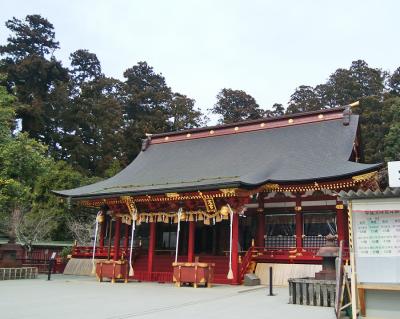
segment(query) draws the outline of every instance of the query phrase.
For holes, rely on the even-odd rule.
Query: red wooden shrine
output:
[[[256,263],[286,263],[319,264],[322,259],[315,254],[325,242],[325,237],[328,233],[335,235],[338,241],[347,241],[347,207],[338,197],[339,190],[377,189],[376,176],[378,165],[366,165],[357,163],[359,157],[357,123],[358,118],[349,117],[347,107],[330,110],[233,124],[229,125],[156,135],[144,141],[143,151],[129,167],[105,183],[57,193],[71,198],[81,205],[101,211],[98,243],[95,255],[97,259],[127,260],[130,255],[129,249],[132,223],[136,223],[132,260],[134,275],[130,278],[145,281],[172,282],[176,246],[178,242],[177,263],[191,263],[198,257],[200,263],[214,263],[213,279],[215,283],[241,284],[245,274],[253,270]],[[191,153],[202,147],[207,147],[211,152],[226,152],[226,166],[231,169],[218,177],[202,177],[214,163],[202,162],[201,153],[187,162],[177,163],[182,157],[191,158]],[[157,181],[159,176],[175,169],[175,162],[179,167],[176,174],[190,174],[202,167],[190,181],[178,182],[171,177]],[[246,149],[239,153],[237,147],[250,147],[249,142],[263,140],[259,137],[265,138],[265,146],[273,145],[272,149],[260,154],[263,144],[253,146],[255,162]],[[72,258],[92,258],[93,248],[76,246],[73,251]],[[142,166],[153,162],[154,166],[148,167],[149,183],[138,184],[137,180],[144,179]],[[274,156],[273,149],[280,151],[283,159],[276,158],[263,166],[263,157]],[[170,161],[169,157],[178,151],[185,155]],[[148,150],[159,153],[166,158],[155,159]],[[293,151],[297,147],[308,147],[309,151]],[[180,219],[179,241],[177,231],[178,215]],[[233,277],[227,278],[230,263]],[[134,177],[128,182],[123,179],[130,174]],[[150,156],[145,162],[141,163],[143,156]],[[243,161],[232,161],[241,156]],[[135,168],[137,161],[142,171]],[[218,162],[221,171],[226,168]],[[336,140],[335,144],[330,147],[331,140]],[[157,172],[163,165],[168,166]],[[219,160],[224,161],[223,153]],[[337,153],[338,159],[332,158]]]

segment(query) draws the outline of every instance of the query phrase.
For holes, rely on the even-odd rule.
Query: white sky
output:
[[[340,67],[348,68],[354,59],[364,59],[371,66],[393,71],[400,66],[399,18],[400,1],[349,1],[336,0],[332,1],[266,1],[203,0],[199,1],[181,0],[111,1],[95,0],[65,0],[3,1],[0,12],[0,43],[4,43],[9,33],[3,23],[12,17],[23,18],[28,14],[40,14],[53,23],[61,48],[55,55],[67,65],[69,54],[78,49],[86,49],[97,54],[106,75],[122,79],[125,70],[140,61],[146,61],[165,76],[168,84],[175,91],[189,96],[197,101],[196,105],[206,112],[215,102],[217,93],[223,88],[241,89],[252,95],[263,108],[270,108],[274,102],[286,104],[298,85],[314,85],[324,82],[333,71]]]

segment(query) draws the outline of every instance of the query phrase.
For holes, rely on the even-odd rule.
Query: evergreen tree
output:
[[[288,107],[285,113],[289,114],[305,112],[313,111],[322,109],[323,107],[317,93],[315,91],[313,87],[303,85],[298,87],[295,92],[291,96]]]
[[[272,110],[266,111],[269,113],[265,114],[269,117],[276,117],[283,116],[285,113],[285,109],[283,105],[279,103],[274,103],[272,107]]]
[[[219,122],[225,124],[237,122],[246,120],[257,119],[263,117],[264,112],[259,106],[256,101],[252,96],[241,90],[236,90],[223,88],[218,94],[217,97],[217,102],[211,110],[213,113],[217,114],[221,117]]]
[[[70,55],[71,67],[70,71],[71,77],[73,84],[79,87],[85,82],[88,82],[96,80],[104,76],[102,73],[101,66],[100,62],[95,54],[85,50],[81,49],[74,52]]]
[[[170,116],[168,111],[172,97],[172,91],[167,85],[165,79],[162,75],[155,72],[154,69],[145,62],[139,62],[138,64],[128,69],[124,72],[125,82],[124,112],[125,120],[125,127],[124,131],[125,141],[125,153],[130,161],[134,159],[141,149],[141,139],[144,138],[146,133],[151,134],[165,132],[171,129],[169,121]]]
[[[400,96],[400,67],[396,69],[390,77],[388,83],[389,88],[390,92],[391,93],[395,95]]]
[[[68,73],[61,63],[54,58],[53,53],[60,45],[55,40],[55,35],[52,24],[47,20],[38,15],[28,15],[24,21],[14,18],[6,22],[6,26],[12,33],[7,40],[7,44],[0,47],[0,54],[4,56],[1,62],[1,71],[7,74],[7,84],[9,91],[14,93],[21,104],[16,109],[17,116],[22,122],[22,130],[28,133],[30,137],[35,138],[47,144],[54,144],[54,131],[47,128],[59,114],[54,114],[53,104],[49,102],[49,95],[53,93],[59,85],[68,81]]]
[[[124,143],[123,128],[123,105],[121,104],[120,91],[122,84],[117,80],[103,77],[91,82],[83,83],[80,87],[80,94],[72,99],[67,110],[65,110],[63,117],[63,134],[61,139],[62,157],[64,159],[85,174],[100,176],[104,176],[105,172],[114,160],[118,160],[122,165],[126,165],[126,160],[123,150]]]
[[[191,99],[184,95],[178,93],[174,93],[168,107],[168,114],[170,117],[170,123],[171,129],[176,131],[186,129],[202,126],[205,122],[202,113],[199,109],[195,109],[194,105],[196,100]]]

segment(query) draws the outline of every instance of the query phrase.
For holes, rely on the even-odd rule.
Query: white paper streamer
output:
[[[229,204],[227,204],[227,206],[230,212],[230,241],[229,258],[229,270],[227,275],[227,279],[233,279],[232,262],[232,241],[233,217],[233,211]]]
[[[130,252],[129,263],[130,267],[129,276],[133,276],[134,274],[134,272],[132,264],[132,256],[133,248],[134,238],[135,226],[136,222],[133,217],[135,216],[133,215],[132,216],[132,220],[131,233],[130,248]],[[135,214],[137,212],[133,213]]]
[[[178,213],[178,220],[177,229],[176,244],[175,261],[176,262],[177,262],[178,256],[179,240],[180,228],[180,224],[181,218],[182,208],[179,208]]]
[[[94,238],[93,246],[92,261],[92,273],[95,273],[95,255],[97,240],[98,227],[99,221],[98,223],[98,218],[102,213],[102,211],[99,211],[97,214],[96,218],[96,222]]]

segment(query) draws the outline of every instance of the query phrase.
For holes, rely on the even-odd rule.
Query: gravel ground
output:
[[[97,282],[96,278],[60,275],[53,275],[50,282],[44,275],[34,280],[18,280],[0,281],[0,319],[20,319],[41,318],[62,319],[66,318],[105,319],[146,318],[192,318],[223,319],[228,318],[255,319],[259,318],[306,319],[330,319],[335,317],[333,308],[292,305],[288,303],[288,287],[274,288],[276,296],[268,297],[266,288],[261,286],[255,287],[217,285],[210,289],[185,287],[177,288],[170,284],[148,283],[142,283],[131,282],[127,284],[121,283]]]

